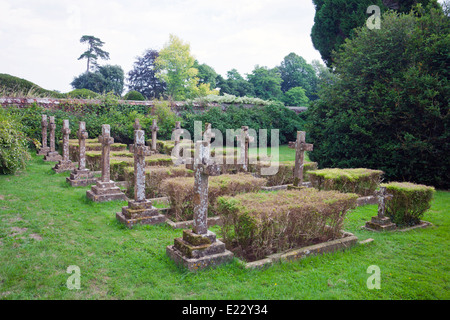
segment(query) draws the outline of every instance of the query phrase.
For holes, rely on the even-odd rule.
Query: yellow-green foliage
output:
[[[179,177],[193,177],[193,171],[186,168],[182,166],[175,167],[157,166],[153,166],[145,168],[146,175],[145,186],[145,190],[146,198],[153,198],[160,197],[164,196],[160,189],[162,183],[165,179]],[[129,167],[125,169],[125,179],[127,182],[127,196],[133,199],[134,195],[134,167]]]
[[[208,196],[209,206],[208,210],[210,214],[215,214],[215,208],[216,200],[219,196],[228,195],[236,195],[240,193],[253,192],[259,191],[266,183],[266,179],[253,177],[251,174],[238,173],[232,175],[228,174],[210,177],[209,180]],[[163,181],[160,191],[167,195],[170,199],[171,209],[169,213],[176,221],[184,221],[193,219],[193,208],[194,180],[193,176],[185,178],[173,178]]]
[[[334,168],[330,169],[325,169],[308,171],[309,179],[314,188],[321,190],[337,190],[343,192],[347,192],[356,193],[362,196],[372,195],[380,183],[383,172],[384,171],[361,168],[351,169],[343,169]]]
[[[433,195],[435,191],[434,187],[416,184],[408,182],[393,182],[386,184],[381,184],[381,186],[385,186],[387,190],[387,193],[393,195],[392,199],[386,200],[386,215],[391,218],[391,220],[399,226],[409,226],[419,224],[422,216],[431,207],[431,200],[433,199]]]
[[[239,255],[249,260],[259,259],[270,254],[281,252],[289,249],[340,238],[345,215],[349,209],[355,208],[358,195],[351,193],[342,193],[335,191],[320,191],[316,189],[305,189],[262,193],[244,194],[233,197],[228,196],[220,197],[217,202],[217,212],[222,218],[222,232],[225,243]]]
[[[261,169],[265,167],[266,168],[273,164],[263,162],[259,162],[253,165],[249,165],[249,170],[259,176],[263,177],[267,179],[267,186],[275,186],[279,185],[292,184],[294,181],[294,176],[293,174],[295,165],[295,161],[288,161],[284,162],[280,162],[277,173],[273,175],[269,175],[261,176]],[[303,181],[309,181],[309,177],[307,171],[311,170],[315,170],[319,167],[316,162],[305,162],[303,170]]]

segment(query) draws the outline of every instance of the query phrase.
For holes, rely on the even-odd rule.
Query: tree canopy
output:
[[[86,71],[88,74],[91,70],[95,70],[98,66],[97,60],[99,59],[109,60],[109,53],[100,48],[105,44],[100,39],[93,36],[83,35],[80,40],[81,43],[88,43],[88,50],[83,53],[78,59],[79,60],[83,59],[87,59],[87,67]]]
[[[157,71],[155,62],[159,55],[158,51],[151,49],[147,49],[143,55],[137,58],[133,65],[133,69],[128,73],[128,86],[131,91],[136,91],[140,93],[148,99],[157,98],[161,98],[166,89],[166,83],[160,80],[157,76]]]

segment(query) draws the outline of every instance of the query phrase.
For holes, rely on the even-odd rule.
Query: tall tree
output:
[[[314,69],[312,65],[308,64],[304,58],[294,53],[291,53],[285,57],[278,68],[280,72],[282,80],[281,87],[282,91],[285,93],[291,89],[297,87],[302,87],[305,91],[307,97],[312,100],[316,99],[316,92],[317,78]]]
[[[128,74],[129,89],[139,92],[148,99],[157,98],[161,98],[166,89],[166,83],[160,80],[157,76],[157,71],[155,62],[159,55],[158,51],[151,49],[147,49],[143,55],[137,58],[133,65],[133,68]]]
[[[189,90],[196,84],[194,79],[198,73],[198,71],[194,66],[195,59],[190,52],[190,45],[184,42],[176,36],[171,34],[169,41],[160,52],[155,62],[158,69],[157,77],[167,84],[167,94],[175,100],[185,100],[189,95]]]
[[[352,29],[363,26],[370,15],[367,14],[367,8],[372,5],[376,5],[380,7],[382,13],[390,9],[398,10],[400,12],[409,12],[414,4],[419,3],[425,6],[436,0],[407,0],[403,1],[397,0],[313,0],[315,7],[315,11],[314,24],[311,31],[311,37],[314,47],[319,51],[324,62],[329,66],[333,64],[332,52],[337,51],[340,45],[344,43],[345,39],[352,36]]]
[[[158,69],[157,77],[167,84],[167,94],[175,100],[181,100],[194,98],[211,94],[217,95],[219,91],[211,90],[209,83],[199,83],[198,70],[194,65],[195,59],[190,52],[190,45],[184,42],[176,36],[171,34],[169,41],[159,53],[159,55],[155,62]]]
[[[109,53],[100,48],[105,44],[100,39],[92,36],[85,35],[81,37],[80,42],[88,44],[88,50],[83,53],[78,59],[79,60],[83,59],[87,59],[87,68],[86,72],[89,73],[90,70],[98,67],[97,59],[109,60]]]
[[[200,64],[196,59],[194,63],[194,69],[195,67],[198,71],[197,77],[199,78],[199,84],[205,84],[209,83],[210,84],[210,88],[215,89],[217,84],[216,81],[218,75],[212,67],[206,64]]]
[[[323,167],[356,168],[361,167],[384,170],[386,180],[409,181],[449,189],[449,165],[450,151],[448,140],[450,141],[449,83],[450,67],[449,51],[450,45],[450,19],[441,10],[428,8],[429,12],[419,8],[419,14],[403,14],[399,15],[394,12],[386,12],[382,17],[380,29],[371,30],[365,27],[358,28],[353,38],[345,42],[336,55],[335,72],[337,76],[328,84],[323,84],[319,94],[320,98],[309,107],[307,130],[312,143],[316,142],[311,158]]]
[[[100,94],[109,92],[113,91],[117,95],[121,95],[123,91],[124,81],[124,74],[123,69],[119,66],[106,65],[99,67],[96,71],[87,73],[85,72],[79,76],[74,79],[71,84],[74,89],[88,89],[95,92]]]
[[[276,68],[270,69],[266,67],[262,67],[257,64],[254,69],[251,73],[247,75],[248,82],[253,85],[256,97],[266,100],[275,100],[279,101],[282,99],[283,95],[281,88],[282,79],[279,70]]]

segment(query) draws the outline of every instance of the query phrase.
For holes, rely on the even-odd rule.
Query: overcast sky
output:
[[[105,42],[103,49],[110,53],[110,61],[99,60],[100,64],[120,65],[126,74],[130,71],[135,60],[148,48],[160,50],[169,39],[169,34],[174,34],[191,45],[191,52],[199,62],[208,64],[224,77],[227,71],[236,68],[243,76],[252,71],[255,65],[275,67],[292,51],[303,57],[310,63],[314,59],[321,60],[319,52],[314,49],[310,37],[315,11],[311,0],[174,0],[170,1],[136,0],[123,1],[119,0],[0,0],[0,73],[5,73],[27,79],[47,89],[65,92],[72,90],[70,84],[74,77],[85,71],[86,60],[77,61],[78,57],[88,48],[79,42],[82,35],[93,35]]]

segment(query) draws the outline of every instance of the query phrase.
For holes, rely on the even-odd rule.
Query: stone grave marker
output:
[[[297,131],[297,140],[295,146],[296,151],[294,171],[294,178],[293,187],[301,187],[303,183],[303,178],[304,158],[304,151],[313,151],[313,144],[307,144],[305,139],[306,137],[306,132],[302,131]]]
[[[396,225],[390,220],[390,218],[385,215],[386,209],[386,200],[392,199],[392,195],[387,193],[386,187],[380,187],[380,190],[375,192],[378,202],[378,213],[376,217],[372,217],[371,221],[366,222],[366,229],[378,231],[387,231],[396,229]]]
[[[88,133],[86,130],[86,126],[85,122],[79,122],[79,130],[77,131],[77,135],[79,142],[79,160],[78,167],[71,172],[70,177],[66,178],[66,179],[71,185],[75,187],[82,186],[86,186],[90,185],[95,184],[97,180],[94,176],[93,172],[86,168],[86,140],[88,137]]]
[[[123,207],[121,212],[116,214],[117,219],[131,229],[136,224],[156,224],[165,222],[166,219],[164,215],[160,214],[160,211],[152,205],[152,201],[145,198],[145,156],[151,154],[151,151],[149,147],[145,146],[145,134],[143,130],[135,130],[134,149],[134,201],[129,201],[127,207]]]
[[[102,145],[101,168],[101,179],[96,181],[96,185],[92,186],[91,190],[87,190],[86,196],[93,201],[98,202],[102,202],[116,200],[126,200],[126,195],[116,186],[115,182],[110,180],[110,146],[114,143],[114,139],[110,135],[110,125],[102,125],[102,135],[98,139]]]
[[[55,149],[55,131],[56,127],[55,120],[54,116],[50,116],[49,127],[50,125],[50,138],[49,136],[50,144],[50,150],[44,158],[44,161],[52,161],[54,162],[59,161],[63,158],[59,154]]]
[[[47,128],[48,126],[47,115],[42,115],[41,125],[42,127],[42,145],[38,153],[36,154],[41,155],[47,155],[47,154],[50,150],[50,149],[47,144]]]
[[[156,152],[157,148],[157,132],[159,131],[159,127],[157,125],[157,121],[155,118],[152,123],[152,128],[151,126],[152,134],[152,141],[151,150],[155,152]]]
[[[63,126],[62,130],[63,138],[63,158],[57,163],[53,169],[55,172],[59,173],[67,171],[71,171],[75,169],[76,164],[72,162],[69,158],[69,136],[71,131],[69,125],[69,120],[63,120]]]
[[[242,126],[242,130],[240,139],[241,143],[240,149],[241,151],[241,159],[243,159],[243,163],[242,163],[244,171],[248,171],[249,161],[249,144],[253,142],[254,142],[254,137],[249,135],[249,131],[248,133],[249,127],[247,126]]]
[[[194,160],[194,174],[195,178],[194,191],[194,225],[192,230],[183,230],[183,237],[174,239],[174,245],[166,247],[166,252],[172,260],[183,265],[191,271],[195,271],[204,268],[217,265],[228,262],[233,258],[233,254],[229,251],[225,249],[225,244],[217,239],[215,233],[207,229],[208,197],[208,176],[220,175],[220,167],[210,161],[210,144],[205,141],[199,141],[194,145],[198,151]]]

